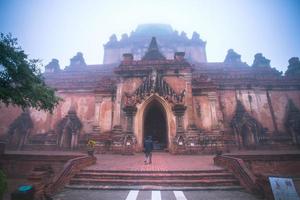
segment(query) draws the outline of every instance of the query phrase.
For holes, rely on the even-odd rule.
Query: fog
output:
[[[199,33],[201,38],[207,42],[207,57],[209,62],[222,62],[228,49],[232,48],[238,53],[242,55],[242,60],[251,65],[256,52],[262,52],[266,58],[271,59],[271,66],[285,71],[289,58],[295,56],[300,57],[300,1],[294,0],[187,0],[153,0],[149,1],[135,0],[111,0],[107,1],[77,0],[38,0],[0,0],[0,32],[6,33],[10,32],[19,39],[19,43],[31,58],[40,58],[45,65],[53,58],[59,59],[61,68],[69,64],[69,59],[79,51],[83,53],[87,64],[98,64],[103,62],[103,46],[114,32],[119,37],[124,33],[130,34],[139,24],[148,23],[167,23],[180,32],[185,31],[190,38],[194,30]]]

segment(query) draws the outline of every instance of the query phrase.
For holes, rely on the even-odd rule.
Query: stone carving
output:
[[[239,148],[242,142],[243,147],[247,147],[254,146],[260,144],[260,143],[263,138],[265,134],[265,131],[261,124],[253,117],[249,114],[247,112],[239,99],[237,102],[235,114],[232,120],[231,121],[231,126],[236,136],[236,140],[238,141],[239,146]]]
[[[118,40],[116,34],[112,34],[109,39],[109,40],[105,45],[105,47],[112,48],[119,47],[120,45],[118,42]]]
[[[124,146],[135,145],[137,143],[136,138],[135,136],[131,134],[128,134],[124,136]]]
[[[254,59],[254,63],[253,61],[252,67],[270,67],[270,60],[265,58],[262,53],[259,53],[255,54]]]
[[[288,62],[289,62],[289,64],[287,68],[288,68],[285,73],[286,76],[289,76],[300,77],[300,62],[298,57],[293,57],[291,58],[290,58]]]
[[[125,106],[133,106],[137,104],[142,102],[142,100],[154,93],[157,93],[170,103],[175,104],[184,104],[186,90],[182,90],[179,94],[176,93],[163,78],[160,74],[158,74],[156,70],[153,70],[152,72],[136,90],[133,94],[125,93]]]
[[[226,59],[225,57],[224,63],[229,63],[227,64],[232,63],[241,63],[241,55],[237,53],[232,49],[229,49],[227,52]]]
[[[193,32],[192,39],[193,41],[197,41],[200,40],[200,36],[199,33],[195,32]]]
[[[128,105],[124,107],[123,110],[125,113],[127,120],[127,126],[126,131],[129,133],[133,133],[133,119],[136,113],[137,109],[135,106]]]
[[[177,135],[174,139],[174,143],[179,146],[184,146],[185,144],[185,136],[183,135]]]
[[[289,99],[288,102],[286,109],[286,113],[285,126],[289,133],[292,135],[293,141],[295,144],[300,145],[300,111],[295,105],[291,99]]]
[[[188,39],[187,35],[183,30],[180,35],[181,38],[185,40],[189,40]]]
[[[7,134],[8,136],[8,141],[9,147],[20,149],[21,149],[24,143],[25,143],[25,139],[28,137],[30,132],[33,127],[33,123],[28,110],[26,110],[17,118],[14,121],[9,127]]]
[[[194,91],[192,92],[196,92],[196,89],[200,89],[200,93],[201,92],[201,88],[214,88],[216,87],[214,82],[211,79],[211,78],[206,75],[200,74],[193,74],[192,83],[193,89]]]
[[[86,66],[85,59],[84,61],[83,54],[80,52],[78,52],[74,57],[70,59],[70,66],[67,67],[66,70],[75,69],[81,68]]]
[[[45,66],[45,72],[47,73],[56,72],[60,71],[60,68],[58,59],[52,59],[50,63],[49,64]]]
[[[78,52],[74,57],[70,59],[71,65],[72,66],[79,65],[84,66],[86,65],[85,61],[83,57],[83,54],[80,52]]]
[[[82,124],[76,113],[75,109],[71,107],[67,114],[64,118],[60,120],[57,126],[57,130],[59,137],[58,145],[62,148],[72,149],[76,147],[77,145],[78,136],[82,127]]]
[[[117,38],[115,34],[112,34],[109,39],[109,42],[117,42]]]

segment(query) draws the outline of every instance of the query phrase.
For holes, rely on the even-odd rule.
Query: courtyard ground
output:
[[[166,171],[171,170],[175,171],[210,170],[217,170],[222,168],[214,165],[213,161],[214,155],[173,155],[168,153],[158,152],[153,152],[152,165],[144,165],[144,153],[137,153],[133,155],[103,154],[96,154],[97,160],[96,164],[85,168],[91,170],[107,170],[150,171]],[[69,199],[76,200],[87,199],[91,200],[95,199],[100,200],[112,199],[137,200],[143,199],[172,200],[174,199],[179,200],[223,199],[240,199],[247,200],[256,199],[258,198],[242,190],[192,190],[194,191],[184,190],[180,191],[168,190],[161,191],[157,190],[92,190],[70,189],[65,189],[54,196],[54,200],[64,200]],[[53,155],[70,154],[84,155],[83,153],[73,152],[46,152],[36,151],[28,152],[24,151],[20,152],[12,151],[7,151],[8,154],[40,154],[45,155],[49,154]],[[299,153],[299,151],[241,151],[230,153],[231,154],[268,154],[295,153]],[[25,180],[21,179],[9,179],[9,187],[4,199],[9,199],[9,193]],[[299,189],[299,182],[295,182],[296,188]]]

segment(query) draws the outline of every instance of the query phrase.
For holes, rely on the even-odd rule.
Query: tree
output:
[[[0,38],[0,102],[4,103],[6,106],[10,105],[14,105],[19,106],[23,109],[31,107],[40,110],[48,111],[52,112],[55,107],[59,102],[61,98],[55,95],[55,90],[46,85],[44,79],[40,70],[41,65],[39,60],[35,59],[29,59],[27,55],[18,44],[16,38],[13,38],[11,34],[3,35],[5,34],[1,33]]]

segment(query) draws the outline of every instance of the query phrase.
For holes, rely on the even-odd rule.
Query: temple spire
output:
[[[159,51],[156,39],[155,37],[152,37],[150,44],[148,48],[148,51]]]
[[[163,55],[159,50],[156,39],[155,37],[152,37],[152,39],[148,48],[148,50],[142,59],[143,60],[164,60],[166,59]]]

